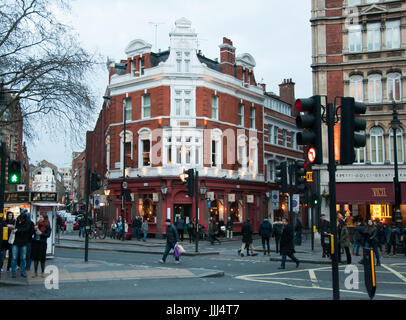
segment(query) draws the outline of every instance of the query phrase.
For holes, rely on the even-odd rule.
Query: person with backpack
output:
[[[176,256],[175,251],[175,245],[178,244],[179,240],[179,236],[176,227],[172,224],[170,219],[166,219],[166,240],[167,238],[165,250],[163,256],[161,260],[159,260],[159,263],[164,264],[169,253],[172,248],[174,251],[175,263],[178,264],[180,263],[179,258],[179,256]]]
[[[267,252],[269,257],[270,255],[270,246],[269,242],[272,232],[272,224],[269,222],[268,217],[265,217],[263,221],[261,223],[259,229],[259,233],[261,236],[262,244],[264,252],[264,254],[265,256]],[[265,244],[267,245],[267,249],[266,251]]]

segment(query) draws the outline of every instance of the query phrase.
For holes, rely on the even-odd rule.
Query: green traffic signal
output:
[[[10,160],[8,164],[8,183],[11,184],[19,184],[21,181],[21,163],[20,161]]]

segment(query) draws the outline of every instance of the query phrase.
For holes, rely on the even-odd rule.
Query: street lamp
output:
[[[394,183],[395,199],[394,214],[396,226],[400,229],[402,228],[402,218],[400,210],[401,196],[401,186],[399,182],[398,171],[398,166],[397,141],[396,130],[400,128],[400,121],[398,118],[397,107],[395,101],[393,101],[393,118],[390,124],[393,132],[394,148]]]
[[[162,191],[163,200],[165,200],[168,189],[166,185],[165,184],[161,186],[161,193]]]

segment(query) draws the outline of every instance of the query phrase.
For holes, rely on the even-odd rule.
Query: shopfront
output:
[[[263,183],[239,181],[240,184],[236,184],[231,181],[217,179],[203,178],[199,179],[198,196],[188,197],[186,188],[178,178],[166,178],[158,177],[145,179],[127,179],[128,188],[131,194],[131,201],[127,201],[125,207],[125,216],[131,230],[131,222],[136,216],[140,216],[149,223],[149,234],[164,234],[166,229],[165,220],[169,218],[174,223],[177,217],[182,217],[186,224],[196,217],[196,198],[198,202],[198,209],[199,223],[208,226],[209,218],[213,217],[218,223],[226,223],[229,216],[234,223],[234,232],[240,232],[242,224],[249,217],[255,232],[258,232],[260,223],[264,216],[268,214],[268,210],[265,193],[267,189]],[[109,220],[117,219],[121,212],[121,185],[120,180],[110,180],[108,186],[110,191],[109,204],[113,206],[112,210],[105,210],[114,214]]]
[[[366,221],[370,219],[379,219],[381,222],[389,225],[395,223],[393,215],[394,203],[395,197],[393,183],[385,183],[337,183],[336,187],[337,199],[337,210],[343,212],[350,212],[354,219]],[[404,227],[406,224],[406,183],[401,183],[402,195],[402,202],[401,206],[402,222]]]

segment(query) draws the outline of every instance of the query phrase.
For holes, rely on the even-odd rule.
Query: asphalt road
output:
[[[202,268],[224,270],[224,276],[212,278],[168,279],[140,279],[61,283],[58,290],[47,290],[43,285],[21,286],[0,285],[0,294],[7,293],[8,299],[23,299],[68,300],[72,299],[87,300],[112,299],[125,300],[129,299],[156,300],[263,300],[283,300],[287,299],[312,300],[332,300],[331,269],[329,265],[303,264],[296,270],[294,263],[287,263],[285,270],[278,270],[279,262],[270,262],[268,257],[261,255],[254,257],[238,257],[233,250],[228,250],[223,246],[221,255],[182,257],[180,265],[174,264],[173,258],[169,255],[165,268]],[[387,263],[376,269],[377,288],[375,299],[406,300],[406,261],[402,263]],[[344,300],[369,300],[365,287],[363,269],[354,263],[349,269],[344,265],[340,265],[340,298]],[[132,266],[157,267],[160,256],[149,254],[143,254],[90,251],[89,256],[89,262],[101,261]],[[84,255],[84,250],[56,248],[56,257],[75,258],[82,259]]]

